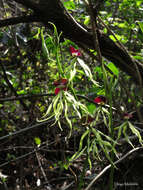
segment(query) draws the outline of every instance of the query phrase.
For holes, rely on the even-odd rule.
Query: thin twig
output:
[[[70,188],[75,182],[74,181],[72,182],[66,186],[61,188],[61,190],[66,190]]]
[[[55,121],[54,117],[53,119],[43,122],[39,123],[36,124],[31,126],[31,125],[18,131],[14,132],[4,136],[0,137],[0,141],[6,139],[17,135],[22,134],[22,133],[32,129],[35,128],[42,126],[46,124],[48,124],[54,121]]]
[[[55,94],[52,94],[46,93],[44,94],[32,94],[24,95],[20,95],[17,97],[15,96],[3,98],[0,98],[0,103],[8,101],[15,101],[24,99],[39,98],[45,96],[55,96]]]
[[[46,183],[48,183],[48,179],[45,172],[43,168],[38,154],[36,150],[35,152],[36,156],[39,166],[40,169],[42,173]]]
[[[24,158],[34,153],[35,153],[36,150],[34,150],[30,152],[16,158],[12,160],[6,162],[0,165],[0,169],[1,168],[7,165],[12,162],[15,162]]]

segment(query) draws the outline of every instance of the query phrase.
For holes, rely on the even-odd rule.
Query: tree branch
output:
[[[38,10],[38,6],[35,2],[34,4],[31,0],[11,0],[16,2],[20,4],[21,4],[26,7],[32,9],[33,11],[37,11]]]
[[[14,17],[2,20],[0,20],[0,27],[9,26],[9,25],[13,25],[21,23],[28,23],[33,22],[37,22],[40,20],[34,15],[30,15],[28,16],[24,16]]]

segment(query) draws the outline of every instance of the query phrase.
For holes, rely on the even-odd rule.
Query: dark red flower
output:
[[[87,119],[87,122],[90,123],[94,121],[96,119],[94,118],[89,115]]]
[[[81,119],[83,124],[86,125],[84,124],[89,124],[95,120],[96,119],[89,115],[87,116],[82,117],[82,119]]]
[[[79,50],[74,48],[73,46],[70,46],[70,51],[71,55],[76,57],[81,56],[81,54]]]
[[[62,90],[66,91],[67,90],[67,86],[68,80],[63,78],[64,79],[60,79],[56,81],[54,81],[54,86],[56,86],[55,91],[55,95],[56,95]]]
[[[130,113],[124,113],[123,115],[123,119],[126,119],[127,120],[133,117],[134,116]]]
[[[107,103],[106,102],[106,97],[102,96],[99,96],[94,99],[94,103],[98,104],[99,105]]]
[[[56,86],[56,87],[60,85],[64,85],[63,86],[65,85],[66,86],[68,82],[68,80],[63,78],[64,79],[61,79],[54,81],[54,86]]]

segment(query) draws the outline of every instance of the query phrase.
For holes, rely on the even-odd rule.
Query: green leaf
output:
[[[129,126],[133,134],[135,134],[138,138],[140,143],[142,144],[143,141],[139,131],[131,124],[132,123],[128,121]]]
[[[93,155],[93,156],[96,160],[98,157],[98,160],[102,161],[101,160],[101,159],[99,155],[99,151],[97,146],[96,143],[96,138],[92,143],[91,147],[92,145],[93,148],[93,153],[92,151]],[[97,155],[97,158],[96,157]]]
[[[110,63],[106,66],[112,71],[112,73],[117,76],[119,75],[119,71],[117,67],[112,63]]]
[[[134,147],[131,141],[130,141],[126,132],[127,128],[127,125],[124,125],[123,130],[123,134],[127,142],[134,148]]]
[[[52,109],[52,103],[51,103],[48,108],[48,109],[43,117],[43,118],[47,116],[51,111]]]
[[[96,108],[96,104],[95,106],[92,102],[92,104],[88,104],[87,106],[88,110],[91,114],[93,114]]]
[[[74,69],[70,71],[70,75],[69,82],[72,81],[76,74],[76,62],[74,65]]]
[[[116,141],[118,141],[120,139],[124,125],[126,125],[124,122],[122,125],[118,127],[118,132]],[[116,130],[116,129],[115,128],[115,130]]]
[[[88,128],[83,134],[81,137],[79,147],[79,152],[81,150],[83,145],[83,141],[88,134],[89,134],[90,130]]]
[[[43,31],[43,29],[41,29],[41,35],[42,43],[43,55],[46,57],[44,58],[49,58],[50,57],[48,49],[45,42]]]
[[[85,146],[82,150],[77,152],[70,158],[70,162],[72,162],[72,161],[77,159],[78,158],[82,155],[83,155],[83,154],[87,147]]]
[[[112,39],[115,43],[117,40],[120,41],[122,39],[122,36],[115,34],[115,37],[113,35],[109,35],[110,39]],[[116,37],[116,38],[115,38]]]
[[[53,108],[55,115],[57,111],[57,105],[60,98],[60,94],[62,93],[58,93],[58,95],[54,97],[52,103],[53,101]]]
[[[139,21],[138,23],[143,34],[143,22],[141,22]]]
[[[58,32],[56,26],[51,22],[48,23],[51,24],[53,26],[54,30],[54,39],[53,37],[55,47],[58,47],[59,45],[60,37],[62,34],[61,32],[58,36]]]
[[[87,25],[90,23],[90,16],[85,16],[84,24]]]
[[[70,129],[69,138],[71,135],[72,127],[72,123],[70,119],[68,117],[68,107],[66,99],[65,101],[65,117],[69,125]]]
[[[18,96],[19,95],[23,95],[26,94],[26,90],[19,90],[21,91],[17,91]]]
[[[41,139],[39,137],[35,137],[34,140],[36,144],[36,145],[40,145],[41,143]]]
[[[63,0],[63,3],[66,8],[66,9],[71,10],[75,9],[76,7],[74,6],[76,6],[74,2],[75,1],[67,1]]]

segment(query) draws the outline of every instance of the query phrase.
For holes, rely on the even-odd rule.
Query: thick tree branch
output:
[[[28,0],[12,0],[18,3],[20,3],[28,8],[32,9],[37,17],[43,24],[47,26],[49,21],[54,23],[56,26],[59,32],[62,31],[64,36],[69,39],[82,46],[84,45],[85,46],[89,48],[94,49],[93,35],[89,32],[74,19],[63,6],[60,0],[41,0],[37,3],[34,2],[36,1]],[[98,29],[98,39],[101,52],[102,55],[106,58],[114,63],[115,65],[128,74],[135,80],[133,81],[139,82],[139,75],[137,71],[138,70],[139,71],[142,78],[143,80],[143,71],[142,64],[140,64],[135,60],[131,58],[129,54],[121,47],[116,43],[114,42],[107,36],[100,31]]]
[[[31,0],[12,0],[23,5],[24,6],[33,10],[36,11],[38,10],[38,4],[37,6],[35,2],[34,4]]]
[[[2,20],[0,20],[0,27],[9,26],[9,25],[13,25],[21,23],[28,23],[33,22],[37,22],[40,20],[34,15],[30,15],[28,16],[24,16],[14,17]]]

